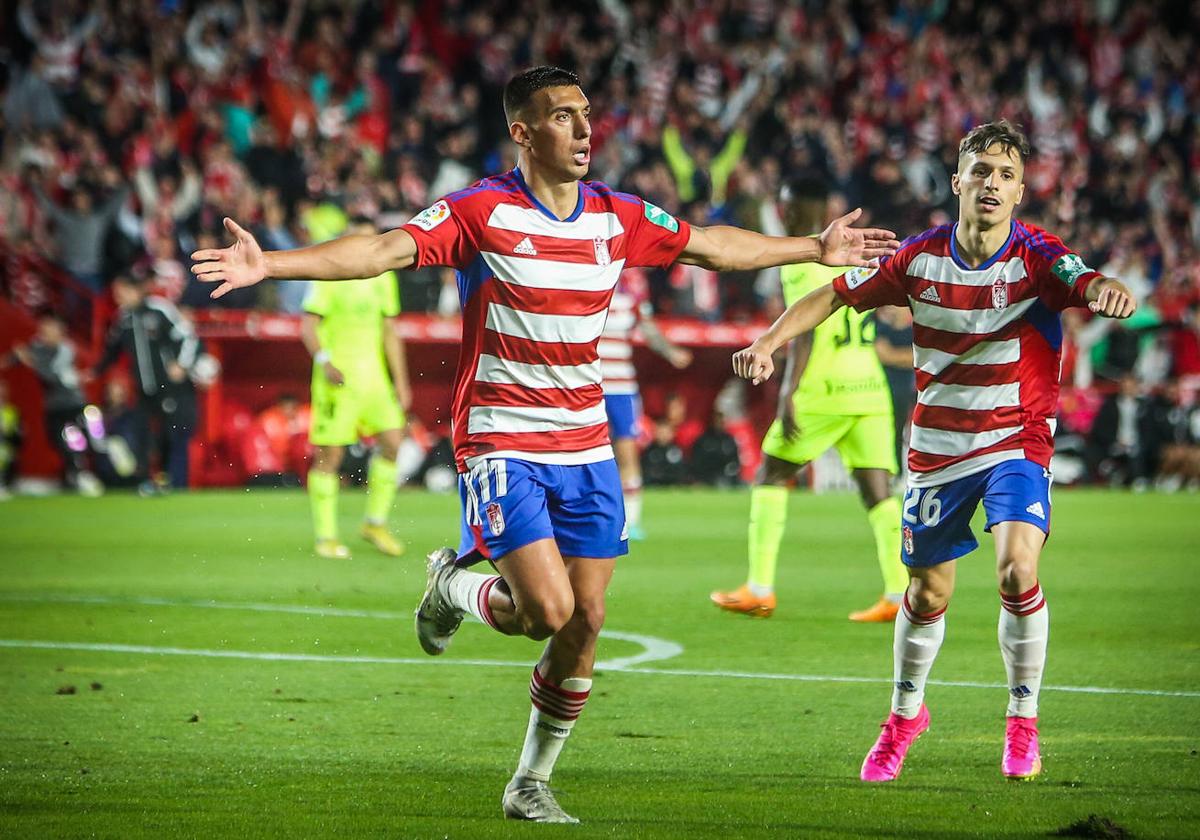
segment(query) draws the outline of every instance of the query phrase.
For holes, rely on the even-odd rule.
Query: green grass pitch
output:
[[[400,561],[381,557],[353,537],[362,495],[343,494],[342,523],[356,557],[340,564],[312,557],[306,500],[299,492],[237,491],[142,499],[136,497],[17,499],[0,505],[0,837],[314,837],[1036,837],[1076,826],[1096,814],[1137,837],[1200,837],[1200,497],[1059,491],[1041,574],[1052,613],[1050,656],[1041,712],[1045,772],[1032,783],[1006,783],[999,774],[1004,706],[991,540],[960,564],[958,589],[928,697],[933,727],[912,750],[900,781],[889,786],[864,786],[856,776],[890,698],[891,628],[853,625],[844,616],[876,598],[879,586],[869,531],[856,498],[794,496],[780,565],[779,610],[767,621],[722,614],[708,603],[708,592],[742,582],[748,497],[744,492],[648,493],[645,540],[620,562],[610,591],[608,627],[591,701],[559,762],[554,785],[582,827],[509,824],[500,817],[499,796],[516,761],[528,711],[528,669],[540,646],[466,624],[443,660],[424,658],[413,636],[410,615],[424,583],[422,554],[457,535],[456,498],[401,492],[394,521],[411,546]]]

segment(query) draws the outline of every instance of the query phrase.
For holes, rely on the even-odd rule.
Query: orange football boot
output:
[[[729,592],[715,591],[710,594],[710,600],[719,607],[725,610],[763,618],[769,617],[774,612],[776,605],[776,597],[774,593],[762,597],[754,595],[750,590],[748,585],[743,585],[736,590]]]
[[[851,613],[848,617],[852,621],[866,623],[888,623],[894,621],[899,610],[899,604],[891,601],[882,596],[876,603],[865,609]]]

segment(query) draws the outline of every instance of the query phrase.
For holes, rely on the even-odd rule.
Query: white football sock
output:
[[[452,605],[469,612],[489,627],[498,629],[488,601],[491,590],[502,578],[498,575],[486,575],[459,568],[455,570],[443,580],[443,594]]]
[[[1016,596],[1008,596],[1002,593],[998,632],[999,642],[1006,669],[1009,688],[1008,717],[1037,718],[1039,693],[1044,669],[1048,636],[1049,613],[1040,585],[1035,583],[1033,589]]]
[[[892,711],[899,716],[909,719],[916,718],[922,705],[928,676],[944,638],[945,632],[944,608],[933,613],[921,615],[913,613],[905,594],[902,608],[897,615],[894,636],[894,679],[892,703]]]
[[[588,697],[592,683],[590,678],[573,677],[565,679],[559,687],[545,679],[535,666],[530,685],[532,708],[520,760],[513,778],[527,778],[545,782],[549,780],[556,761]]]

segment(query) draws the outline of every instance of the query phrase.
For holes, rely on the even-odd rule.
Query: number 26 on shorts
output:
[[[904,522],[914,525],[918,523],[918,515],[920,523],[927,527],[934,527],[939,524],[941,516],[942,502],[937,496],[939,488],[913,488],[908,489],[904,499],[902,510],[902,518]]]

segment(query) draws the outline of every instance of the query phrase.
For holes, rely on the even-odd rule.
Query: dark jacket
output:
[[[111,365],[123,351],[130,355],[132,371],[140,393],[146,397],[192,390],[191,382],[186,379],[181,383],[172,383],[167,374],[167,366],[175,361],[186,370],[190,370],[199,353],[199,341],[191,325],[170,302],[149,295],[136,307],[119,311],[109,333],[104,353],[97,367],[101,372]]]
[[[46,411],[69,411],[82,409],[85,403],[80,384],[80,379],[75,364],[75,354],[70,345],[65,342],[55,345],[44,344],[35,340],[27,346],[31,367],[43,385],[43,402]]]

